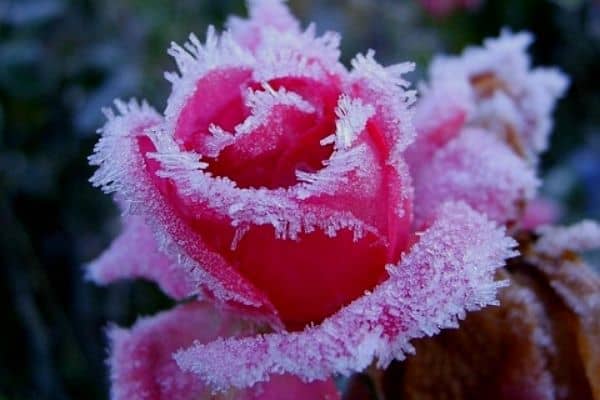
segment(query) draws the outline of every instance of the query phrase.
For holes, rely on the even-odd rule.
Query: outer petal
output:
[[[415,214],[417,226],[427,225],[437,208],[445,201],[464,201],[476,210],[484,213],[497,222],[504,223],[519,218],[520,203],[534,196],[538,183],[533,170],[527,163],[511,151],[504,143],[488,132],[479,130],[465,130],[461,135],[435,154],[428,164],[424,166],[415,179]]]
[[[104,285],[120,279],[127,279],[144,278],[156,282],[166,294],[176,299],[182,299],[198,293],[199,283],[195,280],[195,276],[160,251],[154,235],[141,216],[129,215],[124,218],[124,227],[123,231],[103,254],[89,265],[87,271],[87,277],[98,284]]]
[[[115,400],[196,400],[213,398],[210,390],[194,374],[180,371],[172,357],[172,353],[182,347],[188,346],[195,342],[203,343],[222,335],[237,335],[251,332],[251,326],[244,323],[233,315],[220,312],[207,305],[199,303],[189,303],[151,317],[138,320],[132,329],[111,328],[109,335],[111,342],[111,356],[109,360],[112,381],[111,398]],[[227,398],[242,400],[268,400],[339,399],[338,393],[332,380],[315,382],[310,384],[302,383],[298,378],[288,375],[283,375],[249,389],[239,391],[231,390]]]
[[[600,224],[594,221],[589,220],[585,220],[572,226],[566,227],[542,226],[536,232],[542,236],[534,246],[538,252],[549,256],[558,257],[567,251],[574,252],[581,252],[600,248]]]
[[[145,219],[160,238],[160,247],[165,251],[193,276],[193,280],[201,285],[200,289],[223,302],[234,302],[251,310],[258,309],[266,313],[272,309],[268,301],[249,284],[220,256],[209,249],[183,222],[171,205],[164,200],[160,191],[154,184],[151,164],[147,164],[141,152],[140,142],[149,140],[147,134],[162,122],[161,117],[147,104],[140,105],[133,100],[128,103],[116,102],[119,114],[107,111],[108,121],[102,131],[102,136],[95,148],[95,154],[90,157],[90,163],[100,166],[90,181],[108,192],[116,191],[130,209],[143,213]],[[198,164],[197,156],[188,155],[187,162]]]
[[[504,264],[504,259],[514,255],[514,241],[504,235],[504,231],[464,204],[448,204],[441,209],[439,218],[426,232],[397,266],[389,266],[389,279],[320,324],[297,333],[272,334],[240,339],[220,339],[207,344],[198,344],[174,355],[182,370],[195,372],[216,389],[224,390],[231,386],[244,387],[266,380],[269,374],[289,372],[309,381],[326,377],[333,373],[348,374],[365,368],[377,357],[381,366],[385,366],[395,358],[401,359],[413,349],[408,340],[436,333],[442,328],[455,327],[458,319],[464,318],[466,310],[474,310],[496,302],[494,293],[502,283],[494,282],[494,270]]]

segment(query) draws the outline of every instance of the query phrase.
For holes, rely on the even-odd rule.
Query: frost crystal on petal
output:
[[[464,201],[476,210],[484,213],[493,220],[501,223],[518,219],[520,212],[519,206],[523,200],[532,199],[539,184],[534,171],[504,143],[488,132],[474,129],[466,129],[461,134],[435,153],[428,163],[425,163],[415,175],[415,215],[418,227],[427,223],[434,210],[446,201]]]
[[[316,28],[314,24],[310,24],[300,35],[292,32],[279,32],[273,29],[265,29],[263,41],[256,51],[257,64],[253,74],[254,78],[259,81],[271,80],[281,77],[305,77],[315,79],[326,79],[331,78],[332,74],[343,74],[347,72],[339,61],[340,53],[339,47],[340,43],[340,35],[334,32],[326,32],[321,36],[316,36]]]
[[[89,265],[86,272],[87,277],[95,283],[105,285],[120,279],[128,279],[143,278],[156,282],[165,293],[176,299],[182,299],[198,293],[199,282],[195,281],[195,276],[160,251],[152,231],[147,225],[142,217],[135,215],[124,216],[124,227],[123,231],[103,254]]]
[[[471,87],[473,97],[477,105],[471,114],[468,123],[473,126],[489,129],[512,144],[517,152],[535,162],[538,154],[546,149],[551,126],[550,116],[557,98],[562,96],[568,85],[567,77],[557,70],[545,68],[531,68],[531,62],[526,50],[532,41],[531,35],[527,33],[513,34],[504,30],[499,38],[485,40],[483,47],[471,47],[466,49],[460,57],[439,57],[434,60],[430,68],[431,86],[443,85],[448,81],[463,82]]]
[[[370,105],[366,105],[359,99],[353,99],[346,95],[342,95],[339,100],[335,112],[337,117],[336,124],[336,133],[321,140],[322,145],[334,143],[336,150],[345,149],[349,148],[356,137],[363,131],[368,120],[375,112],[374,108]]]
[[[380,123],[384,126],[392,148],[392,154],[399,154],[414,140],[415,134],[412,119],[413,110],[409,108],[416,101],[416,91],[406,89],[411,85],[403,76],[406,73],[414,70],[414,63],[402,63],[385,67],[375,61],[374,51],[370,50],[365,55],[361,54],[357,55],[351,62],[353,69],[351,73],[351,81],[355,90],[364,101],[375,106],[380,119]]]
[[[543,226],[537,229],[537,233],[541,236],[535,246],[536,250],[543,254],[556,257],[561,256],[565,251],[580,252],[600,248],[600,224],[594,221],[589,220],[585,220],[574,225],[567,227]]]
[[[494,271],[504,264],[505,259],[514,255],[514,241],[506,236],[503,230],[465,205],[450,203],[441,208],[439,217],[431,227],[420,235],[420,239],[398,264],[388,266],[389,278],[373,290],[345,307],[319,325],[306,328],[303,332],[277,333],[237,339],[221,339],[205,344],[196,344],[190,348],[176,353],[175,358],[182,370],[196,373],[216,390],[224,390],[231,386],[246,387],[268,379],[269,374],[293,373],[308,381],[324,378],[334,373],[347,374],[366,368],[376,357],[380,366],[384,367],[395,358],[400,359],[414,350],[408,340],[437,333],[440,329],[457,326],[458,319],[464,318],[466,311],[475,310],[496,302],[496,289],[504,283],[494,281]]]
[[[193,374],[181,371],[172,358],[172,353],[178,349],[196,343],[205,343],[223,334],[235,336],[251,333],[254,326],[233,314],[221,310],[217,310],[206,304],[192,302],[148,318],[140,318],[130,330],[114,327],[109,330],[109,338],[111,342],[111,355],[109,361],[112,385],[110,397],[114,400],[197,400],[214,398],[210,390]],[[252,400],[311,399],[321,398],[334,400],[340,398],[332,380],[304,384],[299,378],[289,375],[274,376],[270,381],[244,390],[230,390],[227,394],[227,398]]]

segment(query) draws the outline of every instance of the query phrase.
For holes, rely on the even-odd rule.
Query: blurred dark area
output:
[[[109,105],[114,98],[144,97],[159,109],[164,108],[170,88],[162,73],[175,67],[165,51],[171,41],[183,42],[191,31],[202,37],[209,23],[221,27],[228,14],[245,15],[243,0],[94,0],[0,0],[0,284],[2,325],[0,347],[0,400],[45,399],[104,399],[108,397],[105,328],[110,321],[127,327],[139,315],[147,315],[170,306],[170,301],[148,282],[122,283],[103,289],[84,281],[85,264],[98,255],[119,231],[118,213],[110,197],[87,183],[93,171],[86,161],[97,138],[95,131],[104,123],[101,108]],[[415,0],[368,0],[326,1],[290,0],[290,6],[304,23],[316,20],[319,30],[337,30],[343,34],[342,50],[346,62],[357,52],[374,48],[380,61],[387,63],[409,60],[417,61],[418,69],[411,77],[414,83],[425,78],[426,67],[433,54],[457,52],[469,44],[479,44],[484,37],[497,35],[502,27],[533,32],[537,39],[532,48],[534,65],[557,65],[571,77],[571,88],[556,110],[556,122],[550,151],[543,156],[541,175],[546,179],[542,193],[559,204],[563,211],[562,222],[571,222],[584,217],[600,219],[600,2],[577,0],[482,0],[480,7],[441,18],[430,17]]]

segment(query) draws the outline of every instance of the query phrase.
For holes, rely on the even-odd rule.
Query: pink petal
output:
[[[440,329],[457,326],[458,319],[464,318],[465,311],[475,310],[496,302],[496,289],[504,283],[494,281],[494,270],[503,265],[505,259],[516,254],[511,249],[516,243],[505,235],[504,230],[463,204],[450,203],[441,208],[439,217],[431,227],[420,235],[420,239],[398,265],[388,267],[389,279],[317,326],[306,328],[303,332],[266,334],[254,337],[221,339],[205,344],[198,344],[176,353],[175,358],[181,369],[198,374],[216,390],[225,390],[231,386],[246,387],[268,379],[269,374],[291,373],[309,381],[325,378],[335,373],[347,375],[364,369],[377,357],[379,366],[384,367],[395,358],[400,359],[414,350],[408,340],[437,333]]]
[[[436,153],[415,178],[415,216],[418,226],[426,225],[434,214],[436,209],[446,201],[464,201],[476,210],[501,223],[516,220],[520,215],[520,204],[524,200],[532,198],[538,185],[534,170],[522,159],[515,154],[507,145],[488,132],[480,130],[466,129],[462,134]]]
[[[87,275],[89,279],[98,284],[105,285],[117,280],[143,278],[156,282],[166,294],[176,299],[182,299],[196,294],[199,284],[195,280],[194,275],[159,251],[157,243],[151,230],[141,216],[129,215],[124,218],[124,230],[113,242],[110,247],[97,259],[90,264],[87,270]]]
[[[147,163],[142,153],[144,143],[150,142],[148,135],[161,124],[162,118],[146,103],[140,105],[133,100],[128,103],[116,102],[118,114],[107,111],[108,121],[102,130],[102,136],[95,148],[95,153],[90,158],[90,163],[100,166],[91,180],[94,185],[103,187],[106,192],[117,191],[125,203],[135,207],[154,228],[161,242],[161,246],[171,258],[177,260],[180,266],[194,276],[194,281],[201,284],[200,290],[224,303],[233,302],[249,311],[272,314],[272,307],[266,298],[259,293],[234,270],[223,257],[215,253],[184,224],[176,209],[164,200],[163,195],[155,183],[156,178],[152,169],[157,170],[150,159]],[[173,189],[166,180],[160,187],[168,191]],[[187,159],[191,163],[198,163],[189,155]]]
[[[138,320],[131,329],[111,328],[109,334],[111,345],[111,355],[109,361],[112,382],[111,395],[112,400],[196,400],[213,398],[211,391],[194,374],[180,370],[172,357],[173,352],[196,343],[205,343],[222,335],[235,335],[251,333],[251,325],[245,323],[234,315],[218,311],[208,305],[194,302],[183,305],[155,316]],[[232,390],[228,394],[230,399],[247,400],[267,400],[338,399],[339,395],[332,380],[322,381],[307,384],[290,375],[275,376],[269,381],[241,391]]]

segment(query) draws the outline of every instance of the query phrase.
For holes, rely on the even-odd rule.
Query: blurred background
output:
[[[163,109],[170,87],[161,74],[175,65],[165,52],[171,40],[182,43],[192,31],[202,37],[209,22],[221,27],[228,14],[246,15],[243,0],[0,0],[0,306],[2,321],[0,348],[0,400],[43,399],[104,399],[108,397],[108,379],[104,361],[107,353],[104,329],[109,321],[128,326],[139,316],[170,307],[170,303],[155,287],[145,282],[121,283],[104,289],[83,281],[85,263],[96,257],[119,231],[117,211],[110,198],[86,182],[93,172],[86,159],[98,137],[95,132],[103,123],[101,109],[117,97],[145,97],[159,109]],[[502,27],[533,32],[536,38],[532,52],[535,65],[557,65],[572,78],[570,90],[557,109],[551,149],[543,158],[541,175],[546,179],[542,194],[555,201],[562,210],[561,222],[571,222],[584,216],[600,219],[600,3],[588,0],[483,0],[468,9],[428,11],[416,0],[289,0],[290,6],[304,23],[316,21],[320,30],[335,30],[343,33],[343,57],[346,62],[357,52],[373,47],[382,63],[415,60],[419,69],[411,76],[413,83],[425,77],[425,68],[434,53],[456,53],[469,44],[479,44],[484,37],[497,35]]]

